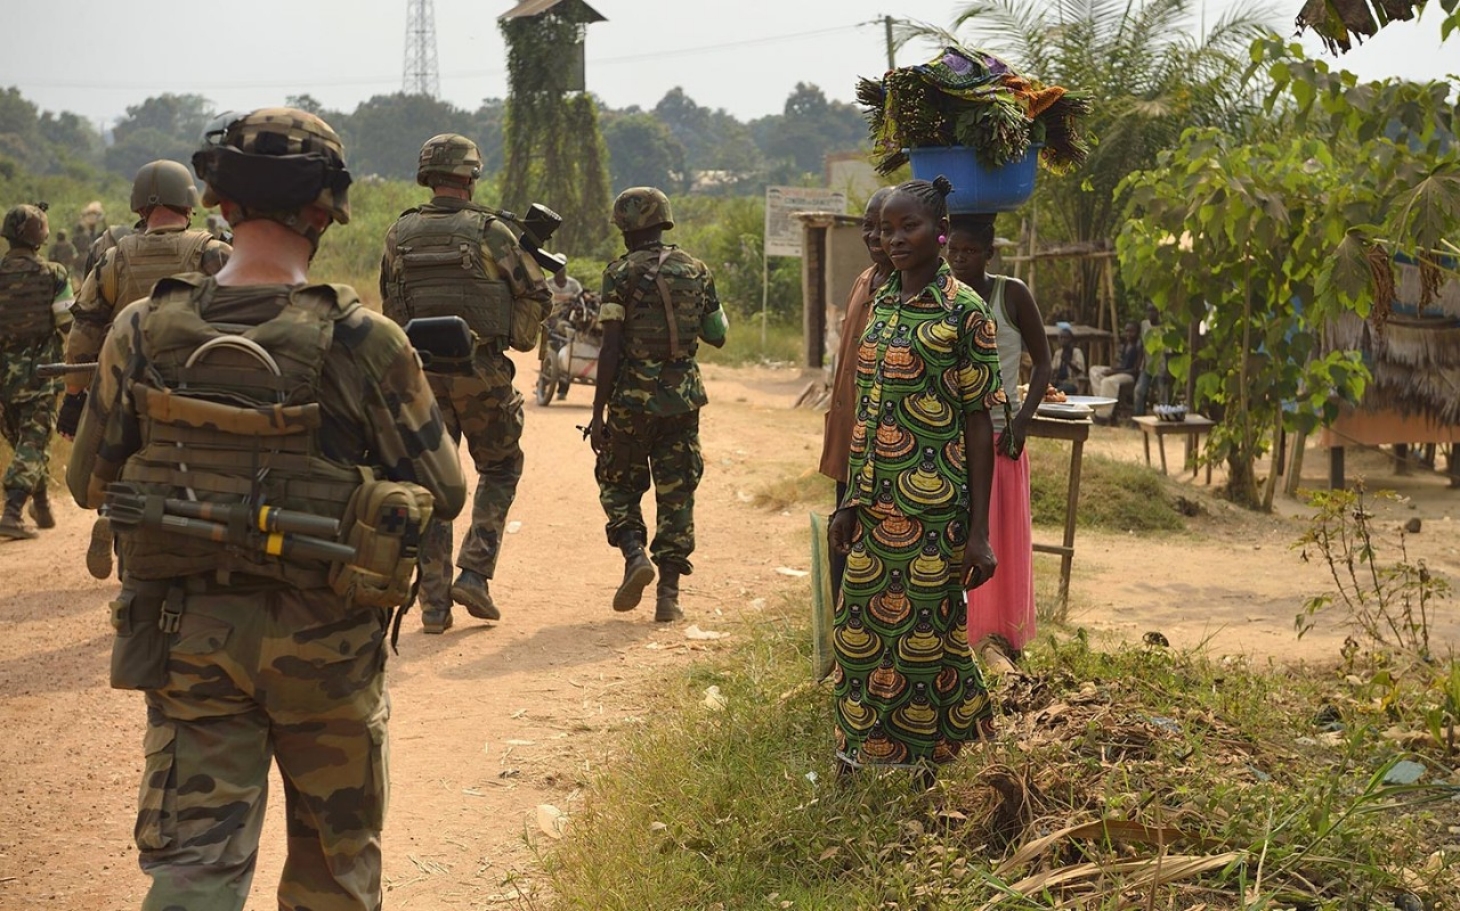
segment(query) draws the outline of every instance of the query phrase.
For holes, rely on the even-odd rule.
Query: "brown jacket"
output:
[[[858,348],[870,314],[874,295],[871,283],[877,267],[869,266],[857,279],[850,293],[842,326],[831,388],[831,404],[826,414],[823,447],[819,469],[820,473],[843,484],[847,479],[851,433],[856,415],[856,369]]]

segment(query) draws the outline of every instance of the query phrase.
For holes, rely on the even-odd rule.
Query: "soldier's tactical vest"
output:
[[[336,322],[361,304],[346,286],[316,285],[296,289],[277,316],[259,325],[208,323],[199,314],[218,286],[214,281],[196,273],[158,282],[141,328],[140,345],[148,370],[130,386],[141,428],[142,446],[124,465],[121,479],[136,484],[147,494],[183,499],[190,493],[202,502],[262,504],[334,518],[341,518],[362,477],[353,466],[332,462],[321,455],[320,375]],[[143,526],[120,538],[126,572],[140,579],[167,579],[207,572],[253,574],[308,589],[327,585],[329,564],[318,560],[288,559]]]
[[[694,261],[689,255],[671,246],[655,249],[639,250],[627,255],[636,278],[630,290],[625,325],[625,348],[630,357],[637,359],[669,360],[693,357],[697,351],[703,304],[704,285],[698,270],[685,269]]]
[[[200,271],[204,251],[213,238],[208,232],[187,230],[152,234],[134,233],[119,239],[111,259],[111,268],[101,275],[102,295],[117,309],[149,295],[157,280],[174,275]]]
[[[56,276],[48,264],[35,257],[10,254],[0,259],[0,344],[26,344],[43,341],[54,333],[55,327],[52,305],[55,295]]]
[[[482,243],[493,214],[479,208],[449,209],[429,205],[406,211],[395,225],[396,250],[393,283],[388,300],[384,302],[385,315],[402,325],[415,317],[461,316],[476,335],[478,343],[503,351],[510,340],[512,325],[512,297],[506,282],[494,277],[493,270],[483,259]]]

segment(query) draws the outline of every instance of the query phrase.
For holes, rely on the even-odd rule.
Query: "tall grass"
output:
[[[799,616],[780,615],[756,625],[735,650],[664,685],[646,724],[626,736],[608,770],[589,785],[586,806],[545,861],[559,909],[846,909],[1261,908],[1366,909],[1391,904],[1398,893],[1432,908],[1455,909],[1460,883],[1448,861],[1427,859],[1445,841],[1454,810],[1433,811],[1422,804],[1450,792],[1384,784],[1396,754],[1359,711],[1343,735],[1320,742],[1309,720],[1329,684],[1322,679],[1208,663],[1201,656],[1141,647],[1099,652],[1081,637],[1059,642],[1047,637],[1028,650],[1025,678],[999,689],[1008,713],[998,741],[974,746],[941,772],[939,788],[920,794],[906,774],[864,772],[839,780],[833,770],[831,698],[827,687],[808,684],[808,636]],[[703,692],[712,684],[725,696],[722,710],[707,706]]]

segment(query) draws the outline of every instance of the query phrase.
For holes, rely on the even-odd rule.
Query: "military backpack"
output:
[[[506,282],[494,277],[483,257],[483,240],[494,215],[480,207],[448,208],[428,206],[406,211],[395,225],[395,248],[394,271],[384,306],[386,315],[402,325],[416,317],[462,316],[477,338],[477,344],[504,351],[512,339],[512,297]]]

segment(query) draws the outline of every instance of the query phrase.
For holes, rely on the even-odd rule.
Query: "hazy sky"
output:
[[[253,0],[237,4],[173,0],[35,2],[0,0],[6,31],[0,43],[0,87],[15,86],[44,110],[69,110],[109,125],[127,106],[163,92],[202,94],[220,110],[247,109],[281,103],[288,94],[310,93],[329,107],[348,111],[374,94],[397,92],[401,87],[407,0]],[[639,0],[589,0],[609,21],[588,28],[588,86],[611,106],[652,106],[676,84],[698,103],[746,119],[778,112],[797,81],[815,82],[833,99],[852,101],[856,76],[881,74],[886,62],[883,28],[876,20],[884,14],[947,25],[963,4],[949,0],[738,0],[681,0],[677,4]],[[513,1],[434,0],[442,98],[460,107],[474,110],[483,98],[506,95],[504,49],[494,18],[513,6]],[[1421,23],[1399,23],[1336,62],[1366,78],[1434,79],[1460,71],[1460,37],[1440,50],[1438,3]],[[1279,0],[1271,25],[1288,33],[1300,0]],[[930,47],[911,46],[899,52],[899,64],[930,57]],[[1206,15],[1212,20],[1234,0],[1208,0]]]

